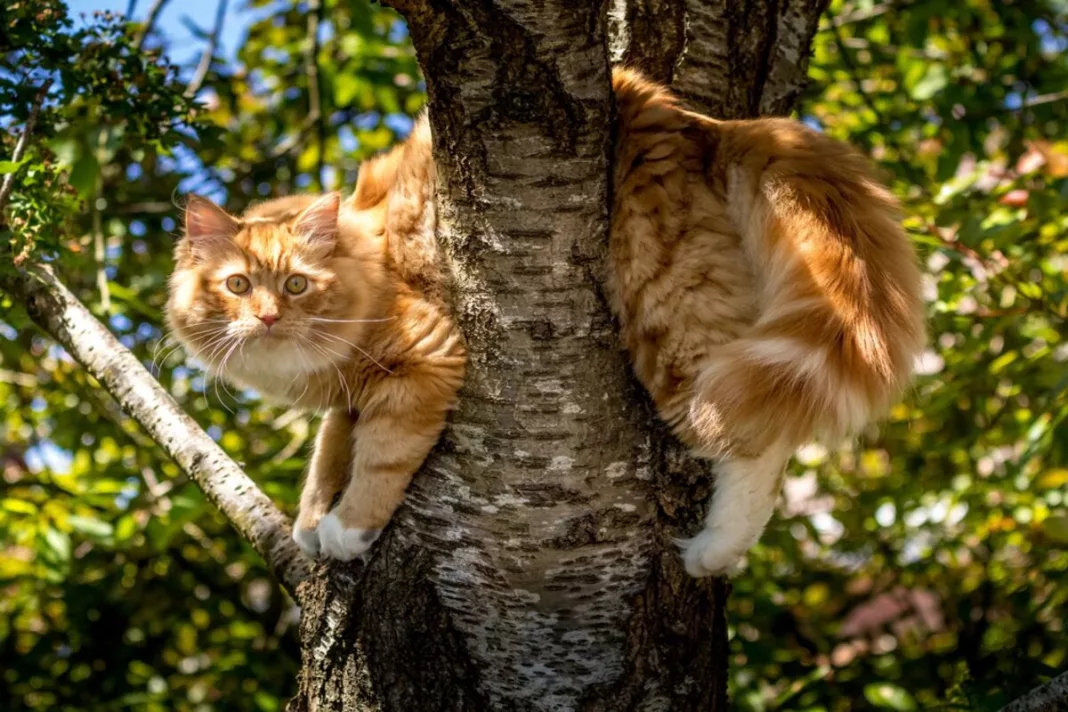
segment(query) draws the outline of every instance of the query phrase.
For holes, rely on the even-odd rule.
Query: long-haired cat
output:
[[[925,339],[919,272],[909,240],[896,220],[897,206],[889,192],[876,181],[866,160],[853,149],[789,119],[718,121],[683,109],[669,91],[626,69],[616,69],[612,79],[619,112],[610,247],[612,264],[609,294],[637,375],[676,434],[698,454],[720,461],[704,531],[682,544],[687,571],[696,576],[726,572],[759,538],[774,509],[785,464],[797,447],[816,435],[834,441],[854,433],[883,413],[903,391]]]
[[[919,273],[908,238],[896,220],[897,206],[889,192],[877,182],[866,159],[849,147],[787,118],[722,122],[685,110],[667,89],[630,70],[617,68],[612,75],[619,121],[614,164],[608,293],[637,375],[676,434],[700,456],[717,459],[719,467],[704,530],[682,544],[686,568],[694,577],[727,572],[759,538],[773,511],[786,462],[798,446],[816,436],[834,440],[848,436],[882,414],[903,391],[925,339]],[[426,116],[406,144],[360,169],[364,192],[372,198],[389,189],[399,166],[416,171],[409,161],[431,161]]]
[[[442,300],[441,275],[433,240],[431,160],[403,153],[405,169],[392,174],[391,185],[369,198],[365,190],[359,211],[337,195],[280,198],[233,217],[203,198],[190,198],[186,211],[185,234],[178,244],[166,312],[168,324],[181,343],[217,377],[259,392],[268,400],[306,409],[325,410],[294,528],[294,540],[308,553],[349,560],[367,551],[402,500],[409,481],[438,438],[463,379],[466,357],[463,342]]]

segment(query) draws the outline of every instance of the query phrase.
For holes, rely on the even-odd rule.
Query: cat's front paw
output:
[[[745,542],[718,529],[707,528],[691,539],[679,541],[686,570],[691,576],[699,578],[711,576],[730,575],[738,572],[741,568],[740,563],[748,547]]]
[[[319,547],[323,556],[344,561],[349,561],[366,553],[381,534],[381,529],[370,529],[346,528],[339,517],[332,511],[321,519],[317,529]]]
[[[313,528],[309,529],[301,527],[299,521],[294,524],[292,538],[299,548],[307,555],[314,558],[319,554],[320,546],[318,528]]]

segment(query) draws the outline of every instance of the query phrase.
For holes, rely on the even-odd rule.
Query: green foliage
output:
[[[927,269],[932,342],[917,385],[884,425],[838,453],[808,447],[789,479],[786,509],[750,557],[750,572],[734,581],[731,611],[733,696],[740,710],[994,709],[1065,666],[1068,600],[1068,346],[1065,342],[1068,167],[1064,1],[835,1],[818,37],[801,117],[869,152],[886,169]],[[353,186],[359,160],[396,140],[423,99],[416,64],[397,16],[366,0],[325,1],[317,46],[309,41],[307,6],[287,1],[255,0],[229,21],[248,25],[233,61],[216,58],[199,90],[186,92],[193,67],[169,68],[153,31],[139,54],[140,25],[105,15],[72,24],[62,2],[9,3],[0,23],[0,123],[21,128],[43,82],[52,81],[27,159],[16,167],[9,161],[18,132],[4,131],[0,173],[19,170],[3,229],[0,270],[21,254],[58,258],[66,282],[160,378],[188,412],[282,505],[293,508],[313,426],[305,416],[268,409],[244,393],[231,394],[181,362],[159,324],[180,194],[204,192],[238,209],[272,194]],[[261,562],[172,464],[60,349],[41,338],[11,300],[0,296],[0,698],[11,710],[278,710],[291,692],[298,661],[293,604],[269,580]]]
[[[81,201],[102,199],[100,192],[103,167],[117,160],[142,160],[146,153],[164,155],[181,140],[196,139],[193,106],[175,80],[176,70],[161,59],[158,51],[140,52],[136,36],[121,18],[100,12],[93,23],[75,30],[65,4],[56,0],[9,2],[3,20],[4,44],[0,58],[0,114],[10,116],[16,124],[24,124],[31,111],[38,110],[34,136],[20,162],[3,161],[0,173],[17,172],[18,188],[12,195],[0,242],[10,247],[20,262],[37,247],[45,258],[66,252],[63,242],[71,228],[71,217]],[[13,158],[18,133],[8,131],[3,138],[3,155]],[[175,128],[183,123],[187,130],[184,136]],[[135,155],[118,156],[123,147]],[[10,268],[11,260],[2,260]]]
[[[875,4],[838,0],[822,23],[810,72],[812,84],[799,113],[831,134],[865,148],[886,172],[904,204],[908,227],[926,264],[931,343],[916,386],[890,419],[855,446],[832,455],[816,448],[804,451],[790,478],[785,511],[750,558],[751,574],[737,580],[732,600],[734,697],[741,709],[997,709],[1066,666],[1068,609],[1068,397],[1068,221],[1062,209],[1068,195],[1067,86],[1068,6],[1061,2],[990,3],[983,0]],[[775,700],[790,689],[789,701]]]
[[[149,34],[147,54],[135,51],[143,26],[104,14],[72,23],[62,2],[7,4],[0,39],[0,109],[17,131],[4,131],[0,159],[8,159],[42,84],[52,81],[3,222],[0,269],[11,269],[15,257],[58,258],[64,281],[160,379],[181,404],[281,505],[294,509],[313,430],[307,416],[267,409],[246,394],[231,394],[184,364],[162,331],[161,315],[179,209],[175,197],[196,190],[226,201],[236,210],[270,194],[354,184],[357,162],[395,140],[410,120],[388,112],[417,112],[422,100],[414,56],[396,16],[364,0],[325,3],[318,52],[321,121],[309,122],[306,8],[260,1],[227,20],[248,25],[235,63],[216,58],[194,101],[185,97],[193,67],[171,68],[163,59],[158,34]],[[295,605],[270,581],[262,562],[173,464],[61,349],[43,339],[10,297],[0,294],[0,706],[5,710],[279,710],[292,693],[299,662]],[[0,173],[15,168],[0,161]]]

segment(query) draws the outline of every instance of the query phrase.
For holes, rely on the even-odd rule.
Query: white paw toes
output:
[[[322,518],[318,526],[319,544],[321,552],[323,556],[344,561],[349,561],[364,554],[370,549],[381,533],[380,529],[367,529],[345,528],[338,517],[334,513],[329,513]]]
[[[735,572],[749,545],[721,530],[705,529],[692,539],[680,541],[685,568],[690,575],[698,578],[702,577],[724,575]]]
[[[299,548],[307,555],[313,557],[317,556],[320,549],[319,534],[317,529],[304,529],[294,526],[292,538]]]

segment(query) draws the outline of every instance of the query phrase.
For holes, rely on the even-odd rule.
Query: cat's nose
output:
[[[269,328],[275,324],[280,318],[278,314],[261,314],[257,317]]]

